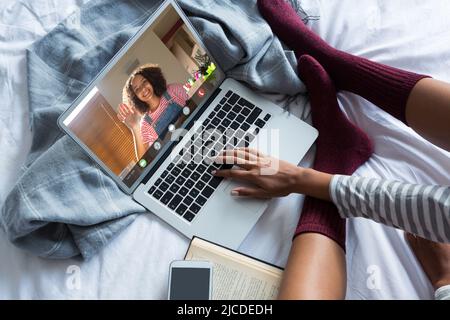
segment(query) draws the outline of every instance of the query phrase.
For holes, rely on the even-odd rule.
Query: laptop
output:
[[[317,130],[237,81],[226,77],[220,66],[221,62],[214,59],[177,3],[171,0],[163,3],[135,35],[123,47],[63,114],[58,119],[59,127],[80,145],[87,154],[128,194],[136,201],[187,237],[198,236],[234,249],[238,248],[268,206],[268,200],[232,197],[231,190],[243,183],[212,176],[212,170],[233,168],[232,164],[217,164],[214,159],[220,151],[242,147],[253,148],[272,156],[295,164],[299,163],[319,135]]]

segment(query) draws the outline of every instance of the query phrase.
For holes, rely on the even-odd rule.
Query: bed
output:
[[[140,216],[98,255],[88,261],[77,259],[55,261],[34,257],[9,243],[4,233],[0,228],[0,299],[165,299],[167,291],[168,266],[172,260],[182,259],[189,241],[150,213]],[[343,50],[394,66],[429,74],[438,79],[450,81],[450,21],[444,16],[450,9],[450,3],[445,0],[423,1],[413,0],[390,1],[370,0],[362,2],[347,0],[301,0],[303,7],[310,14],[320,16],[320,20],[310,21],[310,26],[329,43]],[[2,80],[0,84],[0,177],[0,204],[4,200],[20,173],[21,167],[30,146],[31,136],[28,126],[28,110],[25,50],[32,42],[43,36],[67,15],[81,6],[89,0],[48,1],[13,0],[0,3],[0,72]],[[402,232],[364,219],[351,219],[347,224],[348,299],[429,299],[433,297],[433,291],[410,249],[404,240]],[[350,119],[365,130],[375,143],[375,155],[357,171],[359,175],[391,178],[415,183],[450,184],[450,154],[428,143],[407,127],[363,99],[348,93],[339,93],[339,102]],[[281,266],[285,265],[302,203],[303,196],[292,195],[283,199],[273,200],[267,211],[242,244],[239,251]],[[300,97],[290,106],[299,116],[306,102]],[[306,166],[311,164],[314,155],[311,151],[301,163]],[[267,95],[277,102],[281,96]]]

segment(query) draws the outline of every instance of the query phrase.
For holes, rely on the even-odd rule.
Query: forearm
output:
[[[336,205],[342,217],[365,217],[384,224],[398,228],[436,242],[450,242],[450,187],[416,185],[393,181],[370,178],[342,176],[334,176],[331,182],[330,193],[333,201]]]
[[[141,159],[142,157],[145,153],[147,148],[146,147],[144,142],[140,131],[140,127],[136,127],[131,129],[133,135],[135,148],[135,153],[137,160]]]
[[[359,217],[368,218],[375,221],[404,230],[430,240],[440,242],[450,242],[450,187],[414,185],[400,182],[369,178],[355,177],[326,174],[312,169],[299,168],[296,178],[294,192],[333,202],[337,207],[342,218]]]
[[[311,169],[299,167],[296,175],[296,179],[294,191],[296,193],[304,194],[309,196],[328,201],[331,201],[331,198],[329,190],[330,189],[330,185],[333,175],[325,173]]]

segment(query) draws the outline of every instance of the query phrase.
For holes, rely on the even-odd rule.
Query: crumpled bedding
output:
[[[182,258],[189,241],[154,216],[146,214],[140,216],[115,239],[98,254],[88,261],[77,259],[50,261],[32,256],[9,243],[4,232],[0,230],[0,299],[165,299],[167,290],[168,265],[173,260]],[[343,50],[398,67],[429,74],[439,79],[449,81],[450,51],[450,23],[444,14],[450,10],[450,4],[444,0],[430,2],[403,0],[394,2],[370,0],[360,3],[352,1],[304,0],[302,6],[320,16],[320,20],[311,22],[310,26],[331,44]],[[0,90],[0,137],[1,161],[0,202],[2,202],[17,180],[31,143],[31,135],[28,125],[28,108],[25,55],[25,48],[49,31],[69,13],[64,8],[75,9],[87,1],[54,2],[26,0],[0,4],[0,57],[0,72],[2,80]],[[347,255],[348,277],[347,299],[431,299],[433,291],[415,258],[404,241],[402,232],[362,219],[348,220]],[[349,118],[365,130],[375,143],[375,155],[356,174],[378,177],[393,178],[415,183],[427,183],[448,184],[450,180],[450,154],[425,141],[399,122],[366,101],[349,93],[339,93],[339,102]],[[285,265],[303,196],[293,195],[286,198],[274,200],[269,208],[241,246],[240,251],[281,266]],[[305,101],[301,98],[293,102],[290,109],[300,113]],[[311,152],[302,164],[311,164]],[[277,102],[280,96],[268,96]]]
[[[160,0],[92,0],[75,14],[71,16],[36,43],[27,51],[28,88],[33,139],[30,152],[25,163],[26,168],[2,206],[0,218],[10,241],[19,247],[41,257],[57,259],[74,257],[81,254],[85,259],[91,258],[134,221],[139,214],[145,214],[146,210],[121,191],[114,181],[102,172],[74,141],[63,134],[56,124],[57,118],[74,100],[95,76],[161,4]],[[291,51],[285,51],[257,10],[256,1],[180,0],[179,4],[185,11],[222,69],[231,77],[244,82],[259,90],[295,94],[303,89],[292,65],[297,63]]]

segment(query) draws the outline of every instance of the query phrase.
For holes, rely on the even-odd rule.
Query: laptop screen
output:
[[[214,91],[220,83],[220,71],[184,20],[173,5],[169,2],[159,12],[141,31],[124,53],[98,78],[88,92],[69,112],[62,121],[66,130],[106,167],[114,175],[129,189],[140,179],[144,172],[167,148],[171,144],[173,133],[183,126],[190,117]]]

